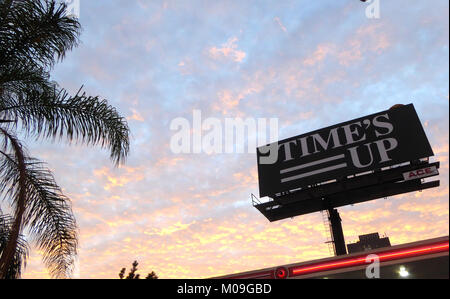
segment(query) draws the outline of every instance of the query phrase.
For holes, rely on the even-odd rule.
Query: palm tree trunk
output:
[[[18,164],[19,176],[19,191],[14,222],[6,245],[0,259],[0,279],[6,278],[8,270],[11,265],[13,261],[17,246],[18,239],[22,228],[23,217],[25,210],[26,188],[26,169],[25,160],[22,148],[15,138],[14,138],[6,131],[0,128],[0,130],[4,135],[8,137],[15,152],[16,160]]]

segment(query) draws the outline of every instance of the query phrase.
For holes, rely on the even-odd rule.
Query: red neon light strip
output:
[[[328,270],[348,267],[362,264],[366,264],[366,256],[362,257],[358,257],[353,259],[346,259],[341,261],[318,264],[311,266],[308,265],[304,266],[291,268],[291,276],[303,275],[304,274],[311,273]],[[401,250],[390,252],[377,254],[379,258],[380,262],[389,260],[393,260],[402,258],[422,255],[445,251],[449,249],[449,242],[447,241],[446,243],[430,246],[424,247],[410,248],[406,250]]]

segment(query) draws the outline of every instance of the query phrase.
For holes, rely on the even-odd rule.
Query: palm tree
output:
[[[20,267],[25,262],[28,251],[22,235],[25,230],[43,254],[43,261],[54,278],[69,277],[72,272],[77,251],[77,225],[71,209],[71,202],[62,192],[46,164],[30,156],[18,136],[32,137],[38,140],[48,139],[55,140],[78,141],[87,145],[97,145],[110,150],[110,157],[116,166],[123,163],[129,151],[129,130],[126,120],[118,114],[115,108],[97,96],[89,96],[80,89],[75,95],[71,96],[55,82],[51,81],[49,73],[55,64],[63,59],[66,53],[78,45],[81,27],[77,19],[66,16],[66,5],[56,4],[54,0],[0,0],[0,200],[8,202],[11,206],[12,216],[5,216],[0,212],[0,278],[20,277]]]
[[[26,265],[26,260],[28,256],[28,245],[25,240],[21,235],[18,239],[17,246],[15,254],[13,258],[12,264],[5,275],[5,278],[12,279],[16,278],[20,278],[21,274],[21,266],[22,264]],[[2,215],[1,210],[0,211],[0,252],[2,252],[8,240],[8,236],[10,231],[13,220],[10,216],[6,215]]]

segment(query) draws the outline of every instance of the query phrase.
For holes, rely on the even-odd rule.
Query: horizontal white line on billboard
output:
[[[343,163],[341,164],[340,164],[328,167],[313,171],[297,175],[281,179],[281,183],[283,183],[299,179],[310,176],[338,169],[347,167],[347,163]]]
[[[280,174],[284,174],[285,173],[290,172],[301,169],[320,164],[336,160],[345,158],[345,155],[343,154],[335,156],[334,156],[327,158],[300,165],[293,167],[281,170],[280,173]]]

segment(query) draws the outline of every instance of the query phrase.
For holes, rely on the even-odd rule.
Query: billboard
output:
[[[273,197],[283,192],[311,186],[320,183],[343,178],[353,175],[427,157],[434,155],[417,114],[412,104],[398,105],[391,109],[290,138],[257,148],[259,189],[260,197],[268,196]]]

